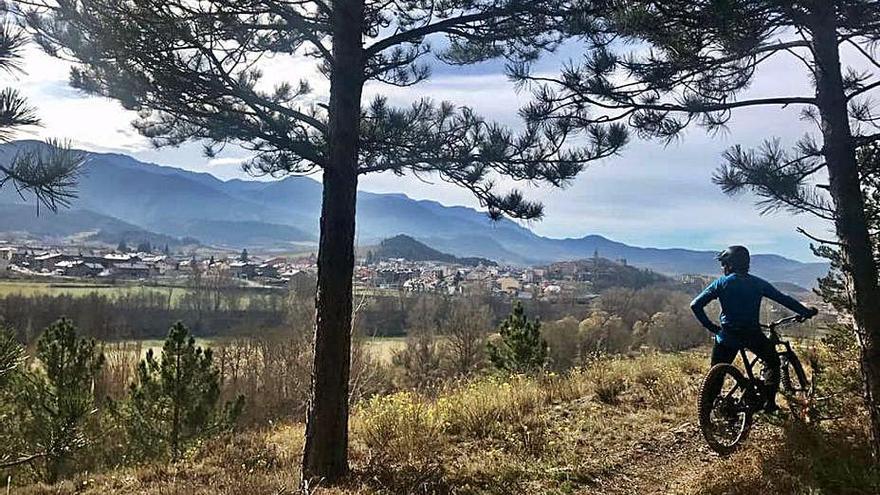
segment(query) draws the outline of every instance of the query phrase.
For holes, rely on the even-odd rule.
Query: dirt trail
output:
[[[700,433],[698,426],[695,422],[681,425],[652,440],[646,439],[633,443],[629,449],[621,452],[604,475],[597,478],[594,486],[579,492],[583,494],[668,494],[691,493],[702,475],[723,459],[707,447]],[[756,427],[748,442],[753,442],[764,436],[763,425]]]
[[[703,444],[697,426],[692,423],[685,423],[656,438],[637,441],[627,450],[620,452],[618,458],[614,459],[605,475],[596,480],[596,485],[581,493],[624,494],[636,493],[643,494],[664,494],[681,492],[680,488],[685,487],[714,462],[718,460],[718,456],[713,453]]]

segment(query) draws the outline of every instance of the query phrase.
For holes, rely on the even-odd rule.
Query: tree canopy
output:
[[[206,154],[213,155],[232,142],[254,153],[246,168],[257,175],[310,174],[328,165],[329,109],[323,94],[316,94],[306,76],[292,71],[288,78],[266,77],[263,63],[269,56],[313,59],[325,75],[334,69],[332,6],[320,0],[289,2],[266,0],[139,1],[83,0],[19,2],[39,42],[51,53],[81,62],[71,71],[72,86],[119,100],[126,108],[138,111],[137,129],[158,145],[177,145],[192,140],[204,142]],[[497,177],[564,186],[587,162],[614,153],[625,141],[621,126],[585,126],[570,118],[531,124],[520,133],[485,120],[469,109],[425,98],[403,108],[392,107],[384,97],[377,97],[362,109],[357,172],[435,173],[443,180],[469,189],[495,215],[505,214],[520,218],[540,218],[541,205],[527,201],[519,191],[497,191]],[[381,2],[364,1],[361,84],[371,81],[397,86],[413,86],[429,77],[432,63],[467,64],[500,57],[515,63],[535,60],[541,51],[554,49],[569,33],[589,29],[576,19],[568,3],[545,0],[480,0]],[[582,146],[569,146],[567,138],[573,127],[587,130],[591,139]]]
[[[528,62],[512,66],[512,76],[522,84],[530,84],[536,98],[524,112],[531,122],[565,118],[588,125],[623,123],[639,137],[672,142],[693,124],[713,133],[724,130],[737,109],[761,106],[800,107],[802,118],[822,128],[817,92],[785,92],[758,97],[748,91],[760,71],[788,56],[804,68],[803,80],[815,80],[818,68],[814,52],[817,17],[830,15],[841,47],[853,51],[859,63],[843,71],[843,83],[856,146],[880,140],[880,129],[870,95],[880,84],[873,71],[865,67],[880,67],[875,49],[880,32],[880,2],[865,0],[821,2],[830,6],[828,13],[817,7],[816,2],[779,2],[770,0],[690,1],[633,0],[617,2],[594,2],[588,11],[597,26],[590,37],[592,45],[581,60],[570,64],[557,76],[531,75]],[[728,194],[750,188],[762,198],[760,205],[766,212],[785,207],[800,212],[806,209],[831,221],[834,211],[825,189],[814,187],[826,166],[822,139],[808,134],[787,150],[779,140],[771,137],[756,151],[736,146],[727,151],[715,179]]]

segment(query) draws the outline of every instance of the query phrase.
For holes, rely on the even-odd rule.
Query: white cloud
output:
[[[576,237],[596,233],[626,242],[647,246],[715,248],[734,242],[749,244],[761,251],[773,251],[804,259],[810,258],[807,241],[794,232],[794,225],[804,225],[819,233],[828,227],[812,219],[783,213],[762,217],[753,206],[753,198],[726,198],[710,180],[724,149],[739,142],[748,147],[757,146],[768,136],[779,136],[788,144],[813,128],[798,119],[798,109],[762,108],[736,112],[728,132],[709,137],[699,129],[690,129],[680,141],[667,146],[636,141],[620,155],[591,166],[565,190],[525,187],[530,196],[546,203],[546,219],[530,225],[536,232],[556,237]],[[85,149],[121,151],[145,160],[213,174],[223,179],[245,177],[239,166],[248,152],[233,146],[216,159],[203,157],[197,144],[156,151],[129,126],[135,115],[122,109],[115,101],[81,94],[66,86],[69,64],[52,59],[29,47],[25,67],[29,73],[16,79],[0,78],[0,82],[20,88],[38,108],[45,125],[28,133],[29,137],[66,137]],[[473,68],[441,68],[431,80],[412,88],[396,88],[370,83],[365,90],[366,99],[385,94],[393,104],[404,105],[423,97],[470,106],[486,117],[515,127],[518,123],[517,112],[529,95],[517,93],[495,63]],[[419,199],[433,199],[445,204],[479,205],[468,192],[438,180],[380,174],[362,178],[361,189],[379,192],[402,192]],[[283,81],[297,82],[302,77],[312,82],[317,100],[326,100],[328,83],[317,71],[313,60],[278,55],[263,61],[266,88]],[[754,83],[748,95],[797,94],[810,90],[802,65],[790,58],[776,60]],[[555,60],[577,56],[571,49]],[[554,63],[543,63],[540,70],[552,70]]]

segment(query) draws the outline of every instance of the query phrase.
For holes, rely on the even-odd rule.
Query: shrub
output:
[[[611,405],[615,405],[619,403],[620,395],[624,393],[628,388],[628,383],[627,379],[615,362],[608,360],[596,360],[588,367],[588,376],[597,399],[601,402]]]
[[[220,393],[219,372],[212,362],[213,355],[210,349],[205,350],[195,346],[195,340],[183,324],[177,323],[170,330],[163,347],[160,361],[156,359],[151,348],[138,367],[137,380],[131,387],[128,399],[121,409],[129,439],[144,457],[149,457],[170,454],[171,460],[176,461],[190,443],[211,434],[231,428],[241,412],[244,400],[242,396],[218,408]]]
[[[504,371],[518,373],[533,373],[543,368],[547,361],[548,353],[548,344],[541,336],[541,325],[539,320],[530,320],[526,317],[524,309],[520,302],[516,302],[511,313],[499,327],[500,339],[495,342],[489,342],[488,347],[490,360],[496,368]]]
[[[620,317],[600,311],[596,311],[580,323],[579,328],[581,345],[585,356],[596,356],[608,353],[621,353],[629,349],[632,339],[630,328],[626,324]]]
[[[443,428],[442,419],[433,405],[421,396],[411,392],[400,392],[391,395],[376,397],[365,402],[356,416],[355,426],[359,437],[367,447],[371,456],[371,462],[378,463],[403,464],[418,466],[426,465],[436,461],[436,452],[441,448]]]
[[[76,328],[70,320],[62,319],[48,327],[37,342],[35,355],[39,363],[21,374],[14,385],[15,421],[22,440],[34,460],[40,459],[43,479],[52,483],[65,473],[73,455],[89,442],[88,421],[94,419],[95,403],[93,387],[104,363],[104,357],[98,350],[94,340],[78,338]]]
[[[813,370],[811,378],[814,396],[820,398],[813,401],[808,411],[811,420],[816,421],[833,418],[848,418],[862,416],[864,412],[864,405],[862,396],[863,384],[860,368],[860,356],[855,332],[851,325],[831,325],[823,341],[823,345],[801,354],[804,366]]]
[[[297,329],[281,332],[272,332],[252,338],[246,338],[225,342],[214,349],[212,360],[219,373],[221,388],[220,401],[233,401],[241,395],[246,395],[246,404],[241,421],[249,423],[263,423],[283,418],[298,418],[305,412],[308,395],[312,362],[311,338]]]
[[[570,316],[554,322],[547,323],[542,326],[542,336],[548,342],[549,360],[549,365],[553,370],[560,371],[568,370],[578,364],[582,344],[579,331],[579,320]]]
[[[667,311],[662,311],[655,313],[648,319],[636,323],[634,327],[634,333],[646,344],[656,349],[664,351],[674,351],[688,349],[707,342],[707,333],[698,323],[690,312],[678,308]],[[688,308],[687,304],[683,303],[682,308]]]
[[[662,410],[678,404],[685,395],[689,389],[689,384],[680,371],[666,363],[661,363],[656,359],[648,359],[640,364],[640,368],[635,375],[635,381],[643,390],[648,405]]]
[[[444,392],[438,400],[437,407],[443,419],[446,429],[453,434],[460,434],[476,438],[482,438],[490,435],[500,426],[507,424],[520,424],[545,401],[545,396],[541,387],[536,380],[523,376],[512,376],[507,378],[497,377],[485,377]]]
[[[392,359],[393,363],[403,369],[406,385],[416,388],[425,388],[435,385],[440,382],[443,377],[442,364],[444,360],[444,348],[437,339],[443,318],[439,302],[429,297],[421,297],[410,310],[406,320],[407,328],[406,346],[395,354]]]

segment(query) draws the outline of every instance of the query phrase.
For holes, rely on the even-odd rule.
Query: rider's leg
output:
[[[714,345],[711,358],[711,366],[721,363],[729,364],[733,362],[736,357],[738,350],[736,347],[730,346],[717,342]]]
[[[779,387],[781,362],[774,345],[766,336],[763,332],[757,332],[748,339],[746,347],[750,350],[763,361],[767,374],[765,380],[765,393],[767,400],[764,410],[771,411],[777,409],[776,402],[776,397]]]

